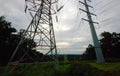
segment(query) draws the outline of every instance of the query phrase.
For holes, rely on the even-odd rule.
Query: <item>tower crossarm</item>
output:
[[[91,23],[100,24],[98,22],[94,22],[84,18],[81,19],[83,20]]]
[[[94,7],[87,4],[83,3],[85,2],[80,1],[78,2],[89,7],[93,8]]]
[[[87,14],[87,18],[89,19],[85,19],[83,18],[81,19],[88,22],[90,27],[91,33],[93,40],[94,45],[95,47],[96,57],[98,62],[100,63],[104,63],[105,62],[104,57],[102,53],[102,52],[99,41],[98,40],[98,39],[94,25],[94,23],[98,24],[98,22],[94,22],[92,18],[92,15],[96,16],[96,15],[90,12],[89,7],[92,7],[90,6],[89,6],[87,1],[91,2],[91,0],[82,0],[85,2],[78,1],[84,5],[86,10],[84,10],[80,8],[78,9],[86,13]]]
[[[83,9],[79,8],[79,10],[84,11],[82,12],[88,13],[92,15],[97,16],[96,14],[92,13],[89,12]]]

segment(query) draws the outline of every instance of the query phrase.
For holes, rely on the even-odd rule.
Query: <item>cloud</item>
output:
[[[8,21],[12,22],[13,27],[18,28],[16,29],[26,28],[29,21],[28,20],[24,12],[24,0],[9,0],[11,1],[7,0],[3,0],[5,1],[1,1],[0,4],[1,5],[0,10],[3,12],[0,13],[1,17],[2,15],[5,16]]]
[[[102,27],[98,30],[103,30],[99,32],[105,31],[116,32],[120,32],[118,28],[120,28],[119,22],[120,18],[118,17],[120,14],[120,9],[119,11],[120,4],[119,6],[120,1],[109,0],[103,1],[101,2],[103,3],[101,3],[97,6],[95,8],[97,12],[100,23],[100,27]],[[115,26],[117,27],[114,27]]]
[[[73,41],[79,42],[83,42],[87,39],[83,37],[76,37],[72,39],[74,40]]]
[[[60,7],[60,6],[64,5],[64,7],[58,14],[57,13],[59,22],[58,23],[55,21],[55,17],[53,16],[54,25],[56,40],[58,48],[59,49],[61,49],[62,50],[58,52],[61,53],[68,53],[73,54],[73,53],[77,54],[79,53],[83,53],[83,52],[88,45],[89,44],[93,44],[91,34],[90,28],[88,22],[82,21],[81,18],[86,18],[87,20],[87,17],[85,13],[79,10],[79,8],[81,8],[85,9],[83,4],[78,3],[79,0],[58,0],[60,1],[58,6]],[[87,3],[95,7],[93,8],[95,9],[90,9],[90,11],[98,15],[96,16],[98,17],[92,17],[94,21],[100,22],[99,23],[99,25],[95,25],[96,31],[99,38],[100,38],[99,34],[102,32],[106,31],[113,32],[120,32],[120,16],[120,9],[119,11],[120,5],[119,6],[120,1],[119,0],[113,1],[115,0],[92,0],[91,4],[89,1],[89,3]],[[30,18],[24,13],[24,9],[25,5],[24,0],[0,0],[0,6],[1,4],[0,11],[0,15],[2,15],[6,16],[8,21],[11,21],[13,26],[18,29],[25,28],[29,25],[30,21]],[[82,1],[84,0],[81,0]]]
[[[65,42],[60,42],[62,41],[58,42],[57,43],[58,48],[68,47],[70,44],[71,43]]]

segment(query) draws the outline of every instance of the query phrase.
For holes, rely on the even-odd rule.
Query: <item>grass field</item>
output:
[[[119,71],[120,73],[120,62],[111,62],[103,64],[99,64],[94,62],[90,62],[89,64],[96,68],[100,70],[107,71]]]
[[[45,63],[33,64],[21,64],[14,69],[14,71],[13,71],[7,75],[10,76],[120,76],[120,62],[112,62],[103,64],[99,64],[94,61],[74,61],[70,62],[66,62],[68,63],[60,62],[58,67],[56,67],[54,63],[50,62]],[[2,75],[4,67],[0,67],[0,76]]]

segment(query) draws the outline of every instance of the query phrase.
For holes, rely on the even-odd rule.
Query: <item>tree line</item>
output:
[[[21,34],[25,31],[23,30],[21,30],[17,32],[16,28],[15,28],[11,26],[11,22],[6,21],[4,16],[1,16],[0,19],[0,65],[5,65],[7,64],[9,60],[16,48],[23,35]],[[42,53],[38,52],[34,49],[36,47],[36,43],[32,40],[28,38],[25,38],[25,40],[19,48],[14,58],[13,57],[13,61],[19,60],[26,52],[26,56],[24,56],[24,59],[26,59],[26,61],[32,61],[32,58],[37,58],[35,59],[40,58],[44,55]],[[31,60],[30,58],[29,56],[31,56]]]
[[[22,29],[18,31],[13,27],[12,28],[11,22],[6,21],[4,16],[1,16],[0,19],[0,65],[5,65],[7,64],[9,60],[16,48],[19,42],[23,36],[22,33],[25,31]],[[113,32],[113,33],[108,32],[104,32],[100,34],[101,38],[99,41],[100,43],[100,45],[102,49],[103,54],[105,58],[106,59],[110,59],[108,58],[115,59],[120,59],[120,33]],[[19,48],[13,60],[14,61],[18,60],[26,53],[27,53],[25,57],[22,59],[24,59],[23,62],[29,62],[39,60],[39,61],[43,60],[41,59],[43,55],[43,54],[39,52],[34,49],[36,47],[36,43],[32,40],[28,38],[23,37],[25,38],[25,40]],[[89,44],[82,56],[81,55],[82,59],[84,59],[91,60],[96,59],[95,48],[92,44]]]
[[[102,51],[104,56],[106,60],[112,59],[115,60],[115,59],[118,60],[116,59],[120,60],[120,54],[119,56],[120,52],[120,33],[113,32],[113,33],[108,32],[104,32],[100,34],[101,38],[100,40],[99,40]],[[83,53],[82,58],[85,59],[91,60],[96,59],[95,48],[92,44],[89,44],[88,47],[87,47],[85,52]]]

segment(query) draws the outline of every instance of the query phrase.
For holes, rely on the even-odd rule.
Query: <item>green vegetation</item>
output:
[[[35,61],[36,58],[37,60],[41,58],[43,55],[42,53],[38,52],[34,49],[32,49],[36,47],[36,43],[31,39],[26,37],[26,36],[23,35],[23,32],[26,30],[21,29],[18,33],[17,31],[13,26],[12,28],[11,22],[6,21],[5,17],[4,16],[0,16],[0,66],[3,66],[7,64],[10,58],[13,54],[13,53],[15,50],[17,46],[22,38],[24,39],[24,42],[20,44],[18,49],[13,59],[11,60],[13,61],[17,61],[22,58],[25,53],[26,53],[30,55],[31,57],[31,59],[28,55],[24,56],[24,59],[22,59],[22,62],[26,62]],[[33,57],[34,59],[34,60],[32,59]],[[26,56],[26,60],[25,58]]]
[[[120,62],[113,62],[115,63],[112,62],[103,64],[99,64],[94,62],[93,62],[89,63],[89,64],[96,68],[100,70],[107,71],[120,71]]]
[[[120,76],[120,62],[114,62],[103,64],[96,63],[95,61],[73,61],[75,62],[63,63],[65,62],[60,62],[58,69],[55,68],[57,67],[55,67],[53,62],[49,62],[36,64],[21,64],[15,68],[13,72],[9,73],[8,76]],[[2,74],[3,68],[0,68],[0,74]]]
[[[101,38],[99,41],[100,41],[100,45],[104,56],[105,60],[109,61],[113,60],[111,61],[120,61],[120,54],[119,56],[120,52],[120,33],[113,32],[113,33],[108,32],[104,32],[100,34]],[[92,60],[96,59],[95,51],[95,47],[93,45],[89,44],[88,47],[87,47],[85,52],[83,53],[82,58],[83,60],[87,59],[85,60]]]
[[[103,32],[101,35],[100,43],[102,50],[103,53],[106,60],[110,62],[103,64],[96,63],[96,61],[91,61],[97,59],[96,58],[95,53],[95,47],[92,45],[88,45],[88,48],[85,49],[87,50],[83,53],[82,58],[78,57],[75,58],[71,56],[69,57],[65,56],[63,59],[62,56],[59,60],[61,61],[57,67],[55,65],[53,62],[45,62],[50,60],[46,55],[46,59],[49,59],[47,60],[43,60],[41,59],[43,55],[43,54],[38,52],[32,48],[36,47],[36,43],[33,40],[29,39],[22,35],[22,32],[23,34],[24,30],[17,32],[17,30],[11,26],[11,23],[5,20],[4,16],[1,16],[0,19],[0,67],[0,76],[1,76],[3,72],[5,67],[4,67],[8,62],[9,59],[14,51],[20,40],[20,39],[24,37],[25,41],[20,45],[19,49],[14,58],[13,61],[16,61],[22,57],[25,52],[29,54],[33,59],[34,60],[29,59],[29,57],[26,57],[22,63],[21,63],[15,67],[11,65],[7,73],[8,76],[120,76],[120,37],[120,33],[114,33],[116,32],[111,33],[107,32]],[[32,64],[32,63],[37,60],[40,61],[44,61],[37,64]],[[84,60],[88,60],[86,61],[71,61],[74,60],[79,60],[79,59]],[[89,59],[90,61],[88,61]],[[36,56],[37,55],[39,56]]]

